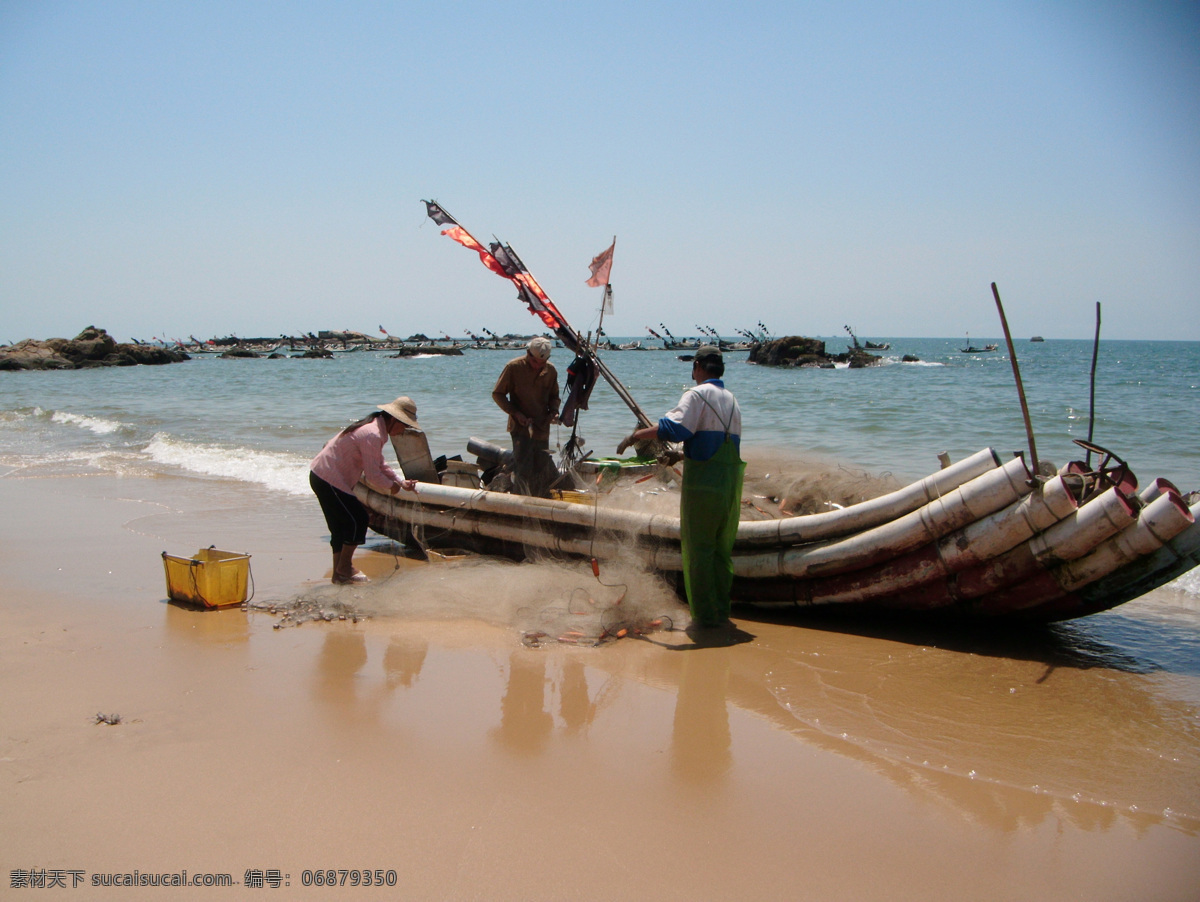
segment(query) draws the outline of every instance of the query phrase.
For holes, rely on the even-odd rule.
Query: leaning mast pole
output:
[[[598,371],[635,415],[642,426],[653,425],[650,419],[604,362],[600,360],[552,302],[511,248],[498,242],[487,248],[472,235],[436,201],[423,201],[426,205],[427,216],[436,224],[451,226],[442,233],[480,256],[481,262],[491,271],[517,284],[519,296],[529,307],[529,312],[540,317],[546,325],[555,331],[574,352],[584,354],[594,360]]]

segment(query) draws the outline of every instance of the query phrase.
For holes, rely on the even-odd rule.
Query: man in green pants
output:
[[[711,345],[699,348],[693,359],[692,377],[697,385],[685,391],[678,405],[653,426],[637,430],[621,442],[616,453],[621,454],[632,443],[655,439],[683,443],[685,457],[680,508],[684,585],[694,625],[703,628],[728,626],[733,575],[732,549],[739,522],[744,463],[740,458],[741,413],[736,398],[723,384],[724,365],[721,350]]]

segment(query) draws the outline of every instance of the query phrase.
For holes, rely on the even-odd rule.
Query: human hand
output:
[[[415,493],[417,492],[417,480],[413,479],[406,479],[401,482],[402,489]]]
[[[623,454],[628,447],[634,442],[634,437],[632,433],[621,440],[618,445],[616,451],[617,455]]]

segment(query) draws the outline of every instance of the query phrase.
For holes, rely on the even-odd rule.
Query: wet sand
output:
[[[0,581],[4,594],[0,636],[0,854],[7,889],[16,870],[57,870],[83,873],[82,898],[129,898],[129,889],[91,886],[104,873],[229,873],[240,885],[248,871],[279,872],[289,898],[332,894],[301,883],[305,870],[395,871],[395,888],[341,887],[350,896],[420,899],[1190,899],[1200,884],[1200,750],[1196,677],[1084,662],[1059,649],[894,630],[858,635],[834,624],[738,619],[751,640],[726,647],[696,647],[678,630],[582,648],[553,641],[577,623],[588,636],[618,599],[641,615],[683,615],[668,594],[642,578],[568,568],[447,561],[421,566],[392,556],[383,542],[359,563],[377,578],[370,587],[333,589],[323,582],[330,563],[317,504],[301,497],[266,506],[195,481],[97,477],[0,480]],[[198,611],[167,603],[160,552],[187,556],[208,545],[252,553],[256,608]],[[299,598],[322,610],[352,612],[347,619],[282,626],[280,612]],[[162,897],[208,899],[240,890],[192,887],[154,890]],[[537,648],[522,642],[534,630],[548,635]],[[121,715],[117,725],[96,723],[96,714]]]

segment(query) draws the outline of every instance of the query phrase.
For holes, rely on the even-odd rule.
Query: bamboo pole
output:
[[[1038,475],[1039,468],[1034,436],[1022,381],[1020,376],[1018,363],[1011,335],[996,284],[992,282],[991,287],[997,307],[1005,337],[1016,384],[1028,439],[1031,462],[1031,474],[1035,479]]]
[[[1095,334],[1091,367],[1090,382],[1089,419],[1088,440],[1089,446],[1092,442],[1095,416],[1095,383],[1101,322],[1101,304],[1097,300],[1096,305]],[[1092,451],[1088,449],[1085,464],[1090,468]]]
[[[558,318],[561,328],[554,330],[565,343],[570,339],[571,350],[588,356],[594,360],[600,373],[635,415],[643,426],[653,425],[650,419],[634,400],[626,388],[589,346],[559,311]],[[490,255],[490,252],[436,201],[424,201],[427,206],[427,215],[438,225],[452,224],[463,231],[479,249],[477,253]],[[528,270],[509,246],[504,245],[505,251],[520,270],[528,274]],[[485,327],[484,331],[494,338],[499,337]],[[502,277],[513,280],[512,273]],[[613,244],[615,252],[615,234]],[[598,333],[597,342],[601,339]]]

